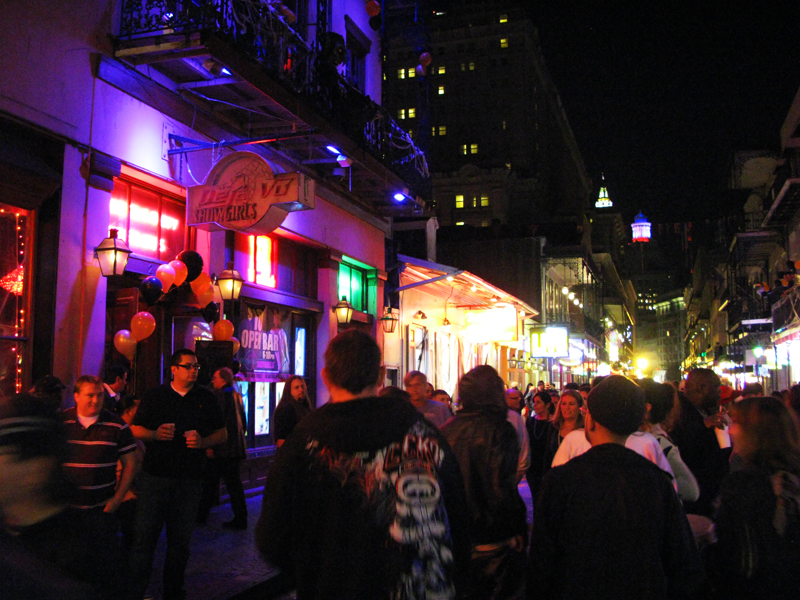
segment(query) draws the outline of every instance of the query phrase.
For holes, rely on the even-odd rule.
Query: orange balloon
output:
[[[189,283],[192,290],[198,297],[211,287],[212,283],[210,276],[206,272],[201,272],[196,279]]]
[[[154,332],[156,327],[156,322],[153,316],[149,312],[143,311],[138,313],[132,318],[130,331],[133,338],[136,342],[144,340]]]
[[[175,272],[175,278],[173,283],[177,287],[183,284],[188,274],[188,270],[186,266],[182,261],[178,260],[172,260],[169,264]]]
[[[161,281],[163,288],[163,292],[167,293],[175,280],[176,274],[175,269],[169,264],[164,264],[157,268],[155,276]]]
[[[215,295],[213,285],[212,287],[207,288],[202,294],[196,295],[200,308],[206,307],[210,302],[214,301],[214,297]]]
[[[214,324],[213,329],[213,338],[217,341],[229,341],[233,337],[234,327],[230,321],[226,319],[222,319]]]
[[[241,346],[240,345],[240,341],[235,337],[231,337],[229,341],[233,341],[233,354],[236,354],[239,350]]]
[[[789,277],[784,277],[781,281],[781,282],[784,287],[788,287],[790,282],[790,281]]]
[[[430,53],[426,52],[423,52],[419,57],[419,62],[422,66],[426,67],[430,65],[432,61],[432,57]]]
[[[762,286],[763,291],[767,292],[770,290],[770,286],[765,281],[764,283],[763,281]]]
[[[370,1],[366,3],[366,12],[370,17],[374,17],[380,14],[381,10],[380,4],[374,0],[370,0]]]
[[[129,330],[120,330],[115,334],[114,343],[115,348],[124,356],[131,360],[133,359],[136,351],[136,341]]]

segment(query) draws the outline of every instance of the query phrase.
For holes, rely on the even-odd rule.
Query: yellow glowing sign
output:
[[[516,308],[509,306],[480,311],[466,311],[465,316],[466,327],[464,332],[467,339],[474,343],[501,342],[518,341],[517,328],[518,320]]]
[[[531,356],[537,358],[542,358],[547,357],[552,358],[569,356],[569,339],[567,327],[547,327],[545,328],[536,328],[531,331]]]

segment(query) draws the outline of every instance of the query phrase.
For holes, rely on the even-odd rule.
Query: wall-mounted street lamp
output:
[[[392,313],[390,307],[385,307],[383,316],[379,320],[385,333],[393,333],[396,327],[399,320],[397,316]]]
[[[234,263],[229,261],[227,269],[222,272],[217,278],[217,282],[222,300],[238,300],[242,285],[244,280],[240,273],[234,269]]]
[[[131,250],[128,247],[125,242],[117,237],[118,229],[110,229],[109,237],[103,240],[98,247],[95,248],[95,256],[98,260],[102,275],[106,277],[123,274],[125,270]]]
[[[351,320],[354,308],[347,300],[347,296],[342,296],[342,299],[333,307],[337,320],[340,325],[349,323]]]

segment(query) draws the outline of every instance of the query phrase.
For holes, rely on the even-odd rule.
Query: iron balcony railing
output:
[[[225,40],[245,55],[258,61],[265,72],[287,89],[305,99],[321,115],[407,183],[418,195],[429,196],[430,183],[427,161],[424,154],[385,109],[363,94],[338,74],[332,55],[336,52],[325,44],[332,36],[317,26],[317,40],[310,45],[291,27],[271,4],[254,0],[123,0],[119,40],[128,40],[159,35],[186,35],[211,33]]]

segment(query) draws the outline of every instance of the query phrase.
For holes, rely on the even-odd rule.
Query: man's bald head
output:
[[[708,412],[712,412],[716,410],[720,399],[720,379],[714,371],[709,369],[699,368],[691,371],[688,376],[686,381],[685,392],[687,399],[695,406]]]

